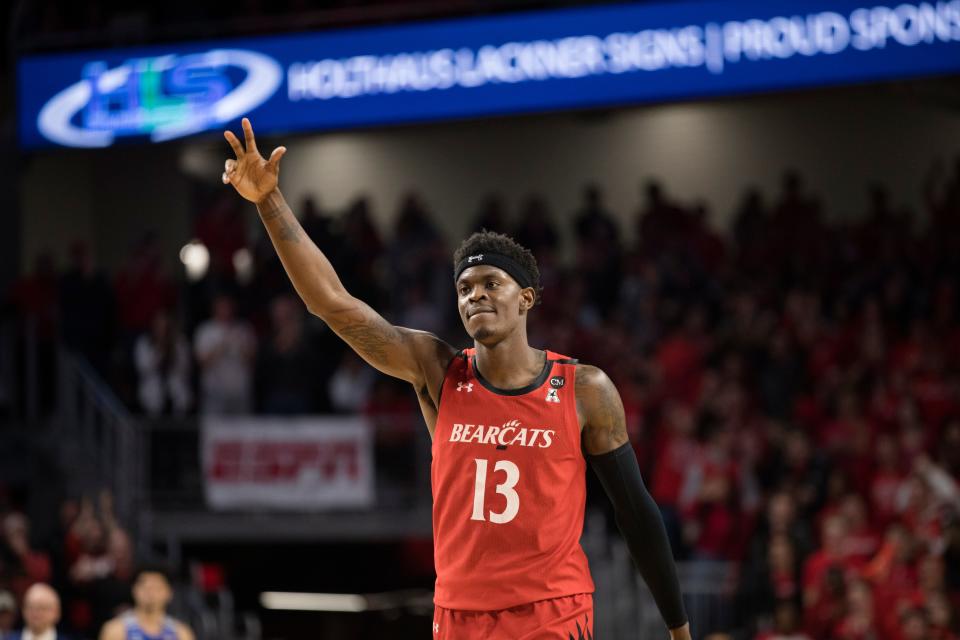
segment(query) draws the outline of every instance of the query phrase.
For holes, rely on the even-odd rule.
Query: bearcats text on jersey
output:
[[[518,420],[511,420],[498,427],[493,425],[453,423],[449,442],[456,442],[506,446],[517,445],[529,447],[549,448],[553,443],[553,438],[557,431],[545,428],[523,428]]]

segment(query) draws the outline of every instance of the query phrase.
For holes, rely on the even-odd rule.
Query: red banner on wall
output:
[[[207,417],[203,423],[202,450],[206,500],[209,506],[216,509],[255,508],[317,511],[334,508],[367,508],[374,504],[374,488],[372,434],[368,422],[358,418],[341,418]]]

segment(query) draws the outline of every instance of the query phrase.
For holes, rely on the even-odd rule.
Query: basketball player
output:
[[[186,625],[168,616],[166,610],[173,595],[169,578],[162,568],[146,566],[136,572],[132,591],[135,605],[132,610],[105,624],[100,635],[100,640],[194,640],[194,634]]]
[[[616,509],[618,524],[675,640],[691,638],[672,555],[659,512],[642,483],[636,457],[627,438],[623,405],[615,386],[601,370],[553,352],[533,348],[527,343],[526,318],[540,298],[539,272],[533,255],[506,236],[488,232],[471,235],[454,254],[454,275],[460,317],[475,347],[459,351],[430,333],[394,326],[345,289],[327,258],[305,234],[278,188],[279,162],[287,149],[278,146],[267,161],[259,154],[250,122],[243,118],[244,146],[231,131],[224,134],[237,157],[226,161],[222,180],[255,205],[290,279],[305,304],[375,369],[412,383],[432,439],[432,479],[436,580],[433,637],[439,640],[592,639],[594,587],[579,539],[583,528],[586,460],[594,467]]]

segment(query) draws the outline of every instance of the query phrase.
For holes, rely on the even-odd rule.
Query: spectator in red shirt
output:
[[[942,592],[929,594],[926,603],[926,609],[930,623],[930,640],[958,640],[958,620],[956,612],[952,606],[948,597]]]
[[[804,601],[806,607],[816,607],[836,591],[835,584],[829,584],[832,579],[829,575],[832,569],[839,578],[841,587],[848,572],[860,564],[849,556],[847,545],[847,537],[849,533],[848,523],[842,515],[830,515],[823,522],[821,528],[821,548],[809,556],[805,564],[803,573]]]
[[[818,599],[814,601],[805,600],[804,619],[805,630],[816,639],[829,638],[846,613],[845,604],[846,578],[843,568],[839,565],[831,565],[826,568],[819,586]]]
[[[666,396],[692,405],[699,399],[703,377],[703,357],[706,345],[706,338],[704,334],[704,319],[702,311],[694,311],[687,314],[681,327],[677,328],[660,342],[655,353],[655,360],[658,367],[663,391]]]
[[[715,425],[709,429],[706,441],[695,458],[687,467],[681,497],[681,505],[684,515],[684,538],[692,549],[694,557],[703,560],[731,560],[738,559],[746,532],[742,528],[743,522],[741,504],[742,487],[741,474],[744,470],[735,460],[733,454],[733,431],[729,426]]]
[[[839,509],[847,523],[848,530],[846,543],[846,552],[849,557],[863,563],[873,557],[879,547],[879,536],[869,519],[864,499],[858,493],[849,493],[841,500]]]
[[[863,574],[873,585],[878,614],[878,621],[886,636],[895,636],[900,622],[900,615],[907,606],[918,606],[913,597],[917,587],[917,573],[914,561],[916,556],[916,543],[909,530],[900,523],[894,523],[888,527],[882,547],[872,560],[863,569]]]
[[[925,611],[918,608],[907,609],[901,616],[900,620],[899,637],[895,640],[931,640],[929,633],[930,631],[929,621]]]
[[[34,549],[30,543],[29,522],[25,516],[19,513],[10,513],[3,519],[3,540],[0,546],[0,575],[19,600],[31,584],[49,581],[51,574],[51,563],[47,554]]]
[[[835,418],[824,425],[820,435],[820,442],[840,464],[856,489],[865,494],[869,489],[873,458],[873,445],[876,428],[861,411],[859,398],[854,391],[849,389],[842,392],[839,399]]]
[[[873,598],[869,583],[858,579],[848,583],[846,594],[846,614],[834,630],[833,637],[839,640],[877,640],[879,636],[874,621]]]

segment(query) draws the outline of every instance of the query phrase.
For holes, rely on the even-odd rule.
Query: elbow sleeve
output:
[[[614,450],[597,456],[586,455],[615,508],[616,520],[636,565],[651,591],[666,624],[670,630],[684,625],[687,620],[675,564],[666,531],[658,507],[644,485],[635,453],[629,442]]]

